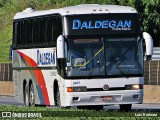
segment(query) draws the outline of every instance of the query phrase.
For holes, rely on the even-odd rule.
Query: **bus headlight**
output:
[[[143,85],[136,84],[134,85],[126,85],[125,88],[127,90],[136,90],[143,89]]]
[[[68,87],[67,90],[67,92],[87,92],[87,87]]]

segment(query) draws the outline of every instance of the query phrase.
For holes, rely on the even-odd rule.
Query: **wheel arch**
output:
[[[59,80],[55,79],[53,85],[53,90],[54,102],[55,104],[56,97],[55,96],[57,91],[58,85],[58,81]]]
[[[23,100],[25,103],[25,94],[26,90],[27,80],[25,78],[23,81]]]
[[[29,79],[29,84],[28,82],[29,88],[30,90],[31,83],[33,86],[33,80],[31,79]]]

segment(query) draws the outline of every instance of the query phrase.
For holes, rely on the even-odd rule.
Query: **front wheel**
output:
[[[55,104],[57,107],[61,107],[60,95],[59,88],[57,88],[55,96]]]
[[[126,112],[131,111],[132,105],[133,104],[122,104],[124,105],[120,105],[120,111]]]

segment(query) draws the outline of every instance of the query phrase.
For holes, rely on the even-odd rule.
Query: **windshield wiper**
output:
[[[97,62],[94,68],[93,68],[89,71],[88,76],[91,76],[95,70],[100,64],[102,62],[98,61]],[[94,55],[87,63],[87,64],[92,60],[100,53],[102,52],[103,48],[103,47],[97,51]]]
[[[93,68],[89,71],[88,76],[91,76],[97,67],[101,65],[99,64],[102,62],[98,61],[97,62],[94,68]]]
[[[112,54],[111,49],[111,45],[110,47],[110,57],[113,62],[113,64],[114,62],[116,66],[119,71],[122,75],[126,77],[126,75],[123,69],[125,67],[123,67],[119,58],[115,58]],[[119,67],[121,64],[122,68],[122,69]]]
[[[118,69],[123,76],[127,77],[127,74],[124,72],[129,70],[125,70],[128,69],[122,64],[122,60],[121,62],[119,58],[116,58],[116,62],[115,62]]]

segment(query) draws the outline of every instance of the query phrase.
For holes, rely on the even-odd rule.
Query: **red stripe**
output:
[[[50,105],[49,99],[46,86],[45,82],[44,77],[41,70],[33,70],[35,75],[37,79],[41,89],[42,89],[42,93],[44,98],[45,105]],[[31,58],[19,51],[17,51],[26,62],[28,65],[28,66],[33,67],[38,67],[37,63]]]

